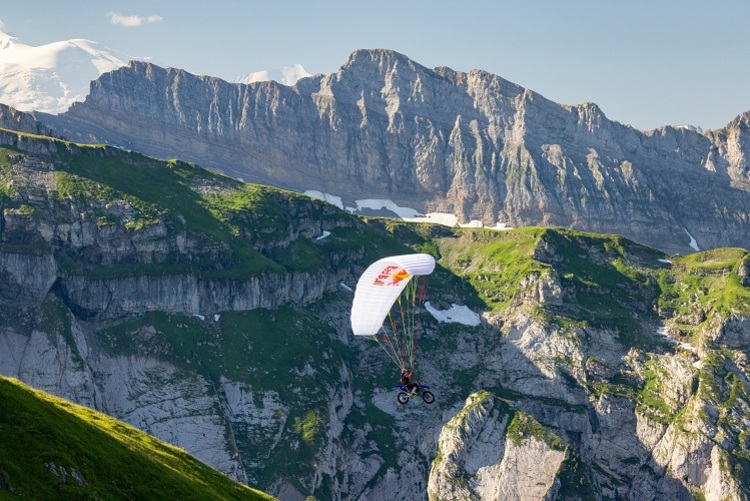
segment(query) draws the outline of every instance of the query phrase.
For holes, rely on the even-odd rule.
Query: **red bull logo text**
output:
[[[374,285],[383,286],[397,286],[401,282],[409,278],[409,272],[398,266],[392,265],[384,268],[375,279]]]

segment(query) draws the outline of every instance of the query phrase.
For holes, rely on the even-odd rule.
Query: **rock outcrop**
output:
[[[23,112],[5,104],[0,103],[0,128],[14,130],[28,133],[54,137],[58,137],[56,132],[45,126],[34,118],[31,114]]]
[[[554,499],[560,486],[557,476],[565,458],[561,439],[548,433],[529,416],[522,413],[512,412],[508,406],[484,392],[472,395],[467,399],[466,404],[442,429],[438,444],[437,456],[433,463],[428,488],[429,499],[442,500],[458,499],[523,500]],[[535,429],[543,432],[534,434]]]

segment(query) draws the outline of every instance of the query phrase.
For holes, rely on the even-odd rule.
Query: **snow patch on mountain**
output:
[[[390,200],[380,199],[364,199],[356,201],[356,208],[351,208],[351,212],[359,212],[361,213],[367,210],[379,211],[383,210],[391,212],[402,218],[413,218],[419,216],[420,213],[416,210],[412,208],[404,207],[399,206]]]
[[[65,112],[73,102],[82,102],[89,91],[90,82],[96,79],[102,74],[126,65],[130,59],[138,59],[102,46],[96,42],[83,39],[77,39],[55,42],[39,46],[24,45],[13,35],[0,31],[0,102],[22,111],[40,111],[55,114]]]
[[[400,206],[391,200],[383,199],[366,199],[356,200],[354,206],[345,205],[341,197],[316,190],[305,190],[304,194],[313,198],[319,199],[355,214],[363,214],[387,217],[395,216],[400,219],[409,222],[430,223],[453,227],[484,228],[484,224],[478,220],[472,220],[467,223],[461,223],[456,215],[436,212],[424,214],[413,208]],[[504,223],[499,223],[491,229],[506,230],[513,228]]]
[[[311,76],[304,68],[301,64],[294,64],[294,65],[272,70],[267,70],[259,71],[236,77],[232,82],[237,83],[248,84],[261,81],[270,81],[272,80],[284,85],[291,86],[295,85],[299,79]]]
[[[688,124],[683,124],[685,125],[679,125],[675,126],[675,128],[682,129],[702,134],[704,133],[704,129],[702,127]]]
[[[687,229],[688,228],[683,228],[690,239],[689,246],[697,252],[701,250],[697,243],[696,239],[691,235]]]
[[[656,333],[670,343],[679,346],[684,349],[691,352],[698,354],[698,351],[696,347],[692,345],[675,339],[668,334],[668,330],[665,326],[661,326],[656,329]]]
[[[310,197],[325,201],[330,204],[334,205],[340,209],[344,209],[343,201],[341,197],[329,194],[316,190],[307,190],[303,193]]]
[[[452,304],[451,308],[444,310],[439,310],[432,306],[428,300],[424,305],[426,310],[439,322],[444,323],[459,323],[468,326],[476,326],[480,325],[481,321],[480,315],[470,310],[467,306],[463,305]]]

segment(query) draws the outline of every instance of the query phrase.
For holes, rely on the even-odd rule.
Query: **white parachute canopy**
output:
[[[351,312],[351,322],[353,333],[359,336],[369,336],[376,335],[382,326],[385,319],[395,302],[414,275],[428,275],[432,273],[435,267],[435,259],[429,254],[418,253],[388,257],[378,260],[367,268],[360,278],[357,284]]]

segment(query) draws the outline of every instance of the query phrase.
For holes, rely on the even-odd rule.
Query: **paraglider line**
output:
[[[416,302],[418,286],[418,279],[409,284],[409,292],[411,303],[410,315],[408,320],[409,324],[407,328],[407,338],[410,361],[413,368],[416,364]]]
[[[404,351],[402,344],[399,340],[398,332],[399,332],[398,326],[394,319],[393,320],[392,315],[389,311],[389,317],[394,333],[394,341],[392,344],[394,354],[399,361],[401,362],[400,367],[402,367],[406,365],[407,358]]]
[[[399,364],[398,360],[396,359],[392,353],[386,346],[378,337],[379,336],[373,336],[373,338],[394,363],[395,364],[400,368],[402,367],[402,364]],[[386,334],[386,336],[388,340],[388,344],[390,344],[390,338],[388,338],[387,333]],[[383,332],[387,332],[384,330],[383,328]]]

